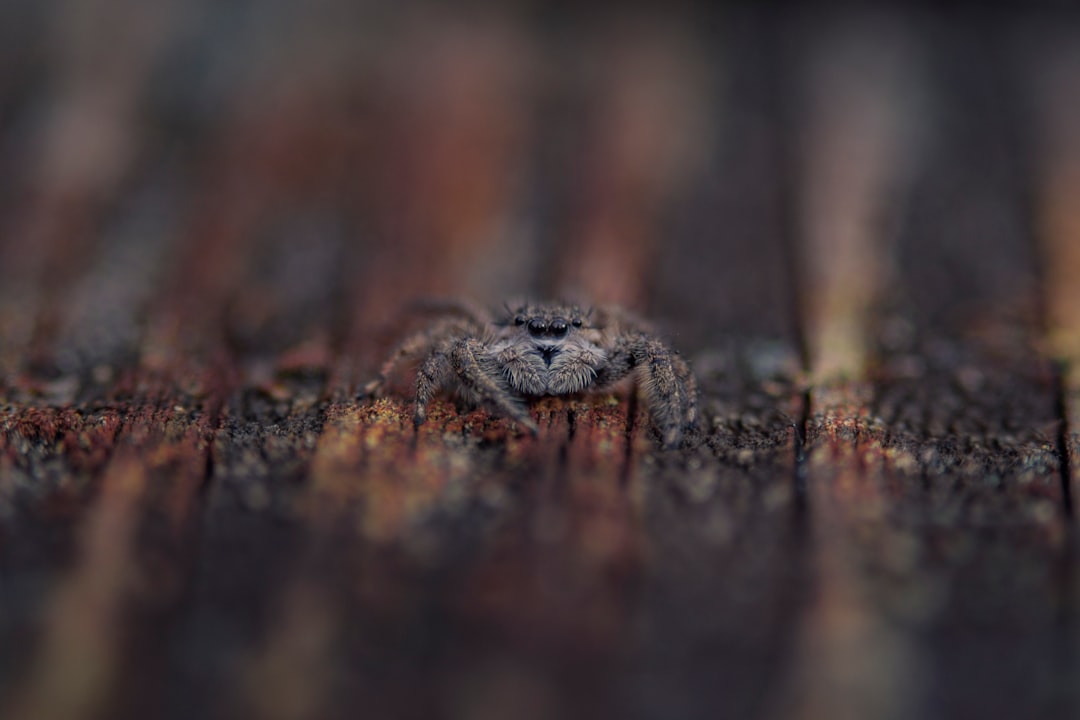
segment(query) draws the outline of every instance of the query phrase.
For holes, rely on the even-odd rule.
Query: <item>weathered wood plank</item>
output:
[[[836,361],[826,362],[813,352],[817,373],[842,369],[858,380],[813,387],[808,432],[811,513],[817,546],[819,595],[809,610],[802,674],[787,708],[807,717],[1049,713],[1056,701],[1044,692],[1074,671],[1059,664],[1057,618],[1065,533],[1052,367],[1038,354],[1036,257],[1024,223],[1021,165],[1005,134],[1008,117],[978,125],[962,120],[990,114],[988,85],[1001,82],[1002,67],[979,59],[987,47],[977,34],[958,33],[930,49],[927,61],[939,83],[926,110],[932,118],[958,118],[957,126],[938,121],[926,144],[907,149],[917,162],[898,234],[891,243],[867,224],[853,238],[863,246],[855,256],[889,263],[890,277],[870,269],[853,270],[875,282],[865,297],[878,300],[861,323],[842,316],[809,325],[810,336],[839,319],[848,341],[835,346],[824,332],[816,339]]]
[[[654,11],[583,19],[576,10],[508,11],[467,22],[447,11],[390,12],[379,21],[331,3],[318,10],[236,8],[228,23],[213,3],[176,11],[182,39],[125,34],[114,50],[104,29],[59,53],[41,33],[27,61],[0,68],[0,511],[0,715],[111,717],[438,717],[830,717],[1066,714],[1075,706],[1077,555],[1060,459],[1076,477],[1072,223],[1072,110],[1051,109],[1073,80],[1060,56],[1012,66],[999,19],[962,24],[938,16],[829,14],[816,24],[772,10]],[[540,435],[522,434],[503,418],[435,401],[427,423],[414,432],[408,374],[381,401],[355,398],[394,340],[427,318],[408,309],[419,298],[487,301],[552,290],[621,302],[656,320],[697,369],[703,422],[680,451],[662,451],[629,391],[535,403]],[[136,61],[100,106],[90,103],[79,55]],[[101,114],[95,154],[82,166],[64,129],[87,108]],[[1030,128],[1017,108],[1036,77],[1048,79],[1039,112],[1058,133]],[[49,126],[32,123],[41,68],[74,81],[47,89]],[[1048,139],[1042,186],[1031,183],[1026,132]],[[1037,256],[1029,211],[1044,223]],[[35,150],[4,155],[11,136]]]
[[[1061,551],[1053,598],[1057,611],[1055,622],[1056,641],[1048,652],[1055,669],[1044,686],[1049,707],[1062,714],[1075,713],[1080,706],[1080,668],[1074,649],[1080,645],[1080,626],[1077,622],[1080,581],[1076,563],[1080,562],[1080,538],[1076,530],[1077,503],[1080,499],[1080,303],[1077,294],[1076,273],[1080,271],[1080,216],[1072,199],[1080,189],[1080,106],[1071,90],[1080,79],[1080,56],[1076,51],[1076,29],[1068,28],[1048,33],[1052,41],[1037,42],[1026,36],[1027,69],[1039,80],[1033,84],[1032,99],[1040,141],[1036,145],[1038,174],[1035,218],[1043,259],[1044,294],[1047,307],[1047,343],[1056,363],[1061,427],[1058,441],[1063,463],[1062,501],[1071,522]],[[1044,25],[1036,24],[1032,28],[1046,32]]]
[[[875,389],[868,372],[891,253],[889,227],[881,220],[888,195],[905,181],[905,164],[912,154],[913,118],[902,111],[914,104],[921,47],[906,22],[870,14],[861,17],[838,16],[804,29],[797,37],[805,46],[806,57],[792,56],[802,66],[795,73],[795,122],[808,126],[801,138],[800,182],[796,186],[798,253],[802,278],[800,303],[810,385],[805,426],[807,536],[810,586],[801,614],[793,668],[769,710],[776,717],[905,717],[920,714],[918,643],[890,623],[873,595],[879,583],[862,566],[877,550],[859,535],[863,527],[877,527],[868,513],[889,506],[874,472],[871,412],[867,402]]]

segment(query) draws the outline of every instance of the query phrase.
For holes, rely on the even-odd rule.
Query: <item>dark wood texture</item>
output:
[[[318,4],[98,1],[84,4],[13,2],[0,6],[0,718],[46,718],[1073,718],[1080,712],[1080,545],[1074,519],[1080,463],[1080,252],[1080,18],[1064,11],[874,12],[686,7],[611,13],[515,3],[456,15],[419,2],[380,10],[332,0]],[[494,415],[439,399],[415,431],[407,372],[384,400],[357,398],[396,339],[428,322],[431,302],[558,294],[626,306],[655,320],[696,369],[703,417],[680,450],[663,451],[631,391],[536,401],[537,438]]]

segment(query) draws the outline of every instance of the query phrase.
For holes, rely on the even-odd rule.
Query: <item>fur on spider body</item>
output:
[[[364,388],[369,395],[380,395],[388,379],[404,365],[417,359],[415,425],[425,422],[427,403],[442,389],[452,389],[467,402],[490,406],[535,433],[538,427],[528,411],[527,399],[606,389],[630,375],[666,448],[678,445],[685,431],[694,424],[696,416],[696,382],[687,364],[643,322],[618,307],[604,307],[586,311],[578,306],[560,303],[525,302],[506,306],[504,312],[493,314],[475,308],[453,306],[426,329],[406,339],[390,355],[377,378]]]

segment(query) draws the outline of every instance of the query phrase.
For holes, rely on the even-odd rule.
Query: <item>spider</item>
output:
[[[494,314],[467,306],[447,307],[431,326],[401,342],[384,363],[377,378],[364,387],[368,396],[380,396],[387,380],[405,364],[421,358],[416,378],[415,427],[425,422],[428,401],[442,389],[451,388],[468,403],[489,405],[535,434],[539,429],[527,409],[528,398],[565,395],[606,388],[631,375],[665,447],[675,447],[696,418],[696,382],[687,364],[644,323],[616,306],[584,311],[578,306],[556,302],[504,305],[504,311]]]

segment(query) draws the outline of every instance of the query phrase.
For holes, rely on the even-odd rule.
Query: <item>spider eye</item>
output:
[[[549,328],[550,333],[554,336],[559,337],[564,336],[567,332],[569,328],[565,320],[558,318],[553,320]]]
[[[580,318],[576,318],[572,320],[572,325],[577,328],[580,328],[582,325],[582,321]]]
[[[528,322],[528,330],[531,335],[536,336],[544,334],[547,329],[547,323],[540,319],[534,319]]]
[[[515,325],[518,326],[524,325],[526,321],[524,317],[520,315],[519,315],[515,317],[514,322]]]

